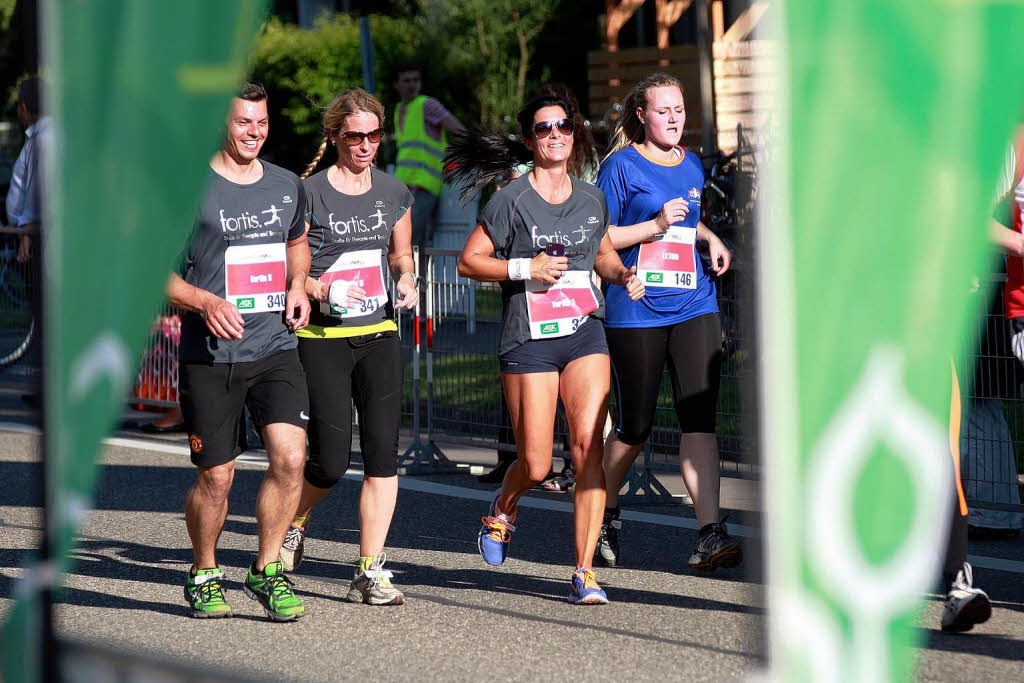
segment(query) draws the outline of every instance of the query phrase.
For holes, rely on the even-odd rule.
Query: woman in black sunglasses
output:
[[[404,595],[390,583],[391,573],[383,570],[385,544],[397,498],[396,448],[401,406],[402,366],[394,308],[412,308],[419,300],[411,244],[411,194],[403,182],[372,166],[383,134],[384,110],[378,99],[358,87],[339,94],[323,114],[324,138],[315,157],[302,175],[308,236],[313,256],[306,289],[313,302],[310,324],[299,337],[299,354],[305,369],[310,401],[310,451],[298,513],[285,539],[280,557],[289,570],[301,563],[307,525],[313,508],[347,471],[350,455],[353,400],[358,411],[364,475],[359,504],[360,558],[346,599],[373,605],[403,604]],[[330,144],[337,149],[337,162],[319,173],[311,175]],[[385,275],[388,269],[395,280],[399,301],[392,303]]]
[[[502,284],[503,326],[498,349],[504,390],[516,438],[517,455],[484,518],[478,537],[478,549],[487,564],[502,565],[516,523],[518,498],[548,475],[551,466],[554,422],[559,396],[565,405],[577,475],[574,511],[576,562],[569,599],[573,604],[604,604],[608,598],[595,579],[591,566],[599,532],[605,497],[601,439],[610,382],[608,354],[602,327],[603,297],[590,278],[591,271],[626,288],[635,299],[643,296],[644,288],[633,272],[624,268],[606,235],[608,220],[606,202],[599,189],[567,174],[566,166],[573,149],[575,126],[570,105],[563,99],[545,94],[530,101],[518,115],[523,142],[478,129],[452,135],[446,162],[448,180],[462,183],[470,193],[503,176],[507,177],[516,164],[532,159],[533,170],[511,181],[488,202],[459,259],[459,275]]]

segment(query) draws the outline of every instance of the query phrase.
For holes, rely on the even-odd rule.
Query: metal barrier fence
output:
[[[38,342],[32,304],[36,292],[39,257],[38,231],[0,226],[0,377],[9,382],[33,382],[38,379],[41,362],[41,351]],[[19,247],[23,234],[31,238],[31,258],[19,257]]]
[[[458,250],[428,249],[427,317],[432,330],[425,352],[428,375],[426,428],[428,441],[442,435],[444,441],[465,442],[486,447],[515,449],[510,424],[505,410],[496,351],[501,324],[501,293],[498,283],[482,283],[460,277],[456,271]],[[724,472],[743,475],[754,471],[742,458],[743,440],[739,385],[745,378],[737,302],[737,273],[722,279],[719,294],[725,350],[718,410],[719,440]],[[672,401],[671,384],[667,372],[663,379],[652,435],[624,485],[628,492],[619,497],[626,503],[660,503],[674,498],[657,479],[654,472],[678,468],[679,433]],[[555,454],[568,458],[568,427],[560,405],[555,425]],[[612,395],[611,411],[618,410]]]
[[[403,427],[414,435],[413,445],[400,457],[400,471],[407,474],[457,471],[434,441],[464,443],[489,448],[515,449],[502,394],[496,350],[500,332],[501,295],[498,283],[481,283],[457,276],[457,249],[428,249],[414,256],[427,258],[427,278],[417,310],[398,314],[405,374],[403,398]],[[972,361],[975,368],[974,388],[965,402],[967,409],[962,445],[964,484],[972,512],[991,526],[993,518],[1020,527],[1021,498],[1017,483],[1024,449],[1024,367],[1010,352],[1007,328],[998,296],[992,309],[982,315]],[[756,477],[756,469],[746,460],[754,445],[744,441],[740,385],[749,379],[753,354],[742,326],[740,291],[743,280],[743,268],[737,268],[718,281],[724,350],[717,418],[723,473]],[[664,502],[672,497],[656,478],[656,472],[677,469],[679,435],[671,399],[671,387],[666,374],[657,406],[654,429],[643,455],[631,471],[624,502]],[[177,401],[176,356],[180,322],[169,308],[157,319],[139,374],[136,401],[169,407]],[[555,430],[555,456],[568,456],[568,429],[560,409]]]
[[[173,408],[178,406],[178,356],[181,328],[181,311],[165,304],[155,319],[147,342],[142,354],[139,369],[130,402],[136,405],[160,408]],[[418,320],[418,311],[403,311],[396,311],[396,322],[398,326],[403,364],[406,368],[413,368],[415,348],[414,319]],[[419,433],[418,425],[419,415],[415,398],[420,392],[412,373],[406,372],[402,395],[402,427],[415,433]],[[249,429],[249,444],[258,445],[260,440],[255,430]],[[390,284],[393,302],[396,299],[394,281]],[[0,307],[0,321],[4,313]]]
[[[992,528],[1021,528],[1024,517],[1024,481],[1019,477],[1024,468],[1024,366],[1013,354],[1010,343],[1011,330],[1004,314],[1002,291],[1006,275],[1000,274],[991,278],[988,288],[978,294],[988,298],[989,307],[981,314],[971,342],[975,351],[966,364],[967,371],[961,381],[972,388],[963,401],[965,416],[961,438],[961,472],[970,511],[970,524]]]

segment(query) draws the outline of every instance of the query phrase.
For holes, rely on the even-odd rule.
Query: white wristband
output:
[[[528,258],[517,258],[508,260],[508,276],[510,280],[529,280],[531,276],[531,263],[532,259]]]
[[[328,298],[329,304],[338,309],[344,309],[348,307],[348,293],[351,283],[343,280],[336,280],[330,285]]]

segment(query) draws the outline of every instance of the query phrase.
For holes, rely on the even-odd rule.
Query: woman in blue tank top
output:
[[[688,563],[690,568],[705,570],[738,565],[742,550],[719,520],[720,467],[715,430],[715,420],[721,359],[721,331],[714,281],[695,251],[699,242],[707,243],[712,271],[719,276],[730,267],[731,253],[699,219],[704,173],[700,158],[679,146],[685,123],[685,110],[680,81],[666,74],[655,74],[636,85],[624,101],[624,113],[616,125],[611,152],[602,164],[597,183],[606,195],[609,211],[609,236],[625,267],[634,268],[646,287],[646,297],[632,302],[620,285],[607,285],[605,330],[612,364],[612,379],[618,407],[618,422],[605,444],[607,502],[595,563],[613,565],[620,561],[618,493],[627,472],[650,434],[665,365],[671,376],[675,408],[681,432],[680,461],[682,476],[694,503],[700,534]]]

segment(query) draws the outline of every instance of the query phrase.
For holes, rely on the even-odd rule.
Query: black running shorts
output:
[[[239,433],[244,430],[243,407],[247,407],[257,428],[277,423],[288,423],[307,429],[309,404],[304,372],[295,349],[288,349],[252,362],[228,363],[180,363],[179,368],[180,404],[189,437],[192,463],[200,467],[212,467],[230,462],[241,453]]]
[[[651,431],[664,371],[667,363],[672,386],[675,410],[681,433],[714,433],[722,356],[722,335],[720,319],[718,313],[710,313],[665,327],[647,328],[606,328],[612,366],[612,379],[617,405],[616,435],[624,444],[637,445],[645,442]]]
[[[530,340],[499,356],[501,373],[522,374],[552,372],[562,372],[567,365],[575,359],[590,355],[598,354],[609,355],[608,347],[603,326],[600,320],[589,318],[572,335],[550,339]]]

